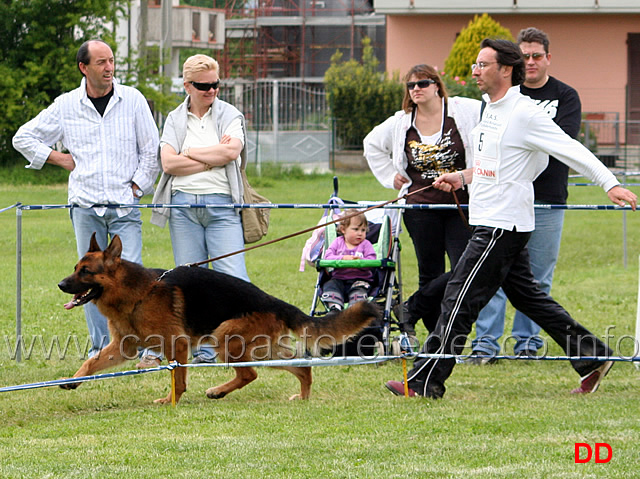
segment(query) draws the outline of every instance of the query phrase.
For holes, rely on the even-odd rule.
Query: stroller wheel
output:
[[[381,341],[377,341],[375,344],[376,356],[385,356],[385,347],[383,342]]]
[[[400,356],[402,353],[401,346],[398,338],[394,338],[391,344],[391,354],[394,356]]]

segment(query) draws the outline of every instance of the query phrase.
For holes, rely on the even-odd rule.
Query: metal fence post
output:
[[[273,135],[274,146],[275,154],[275,158],[280,158],[279,151],[279,117],[280,113],[279,108],[279,82],[277,79],[272,81],[272,113]]]
[[[16,215],[16,281],[16,358],[16,362],[21,362],[22,358],[22,327],[21,296],[22,264],[21,260],[22,256],[22,204],[17,202]]]
[[[634,356],[640,355],[640,272],[639,274],[639,284],[637,306],[637,312],[635,334]],[[636,369],[640,369],[640,362],[634,362]],[[640,255],[639,260],[640,262]]]
[[[627,252],[627,211],[623,209],[622,216],[622,224],[623,246],[623,266],[626,270],[627,266],[627,257],[628,259]],[[627,174],[626,169],[623,173],[623,180],[622,185],[626,187],[627,185]]]

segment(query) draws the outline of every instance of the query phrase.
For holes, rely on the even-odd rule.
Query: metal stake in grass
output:
[[[176,392],[175,367],[171,369],[171,401],[172,407],[176,408]]]
[[[407,369],[407,362],[405,357],[403,357],[402,360],[403,375],[404,381],[403,380],[404,388],[404,396],[408,398],[409,396],[408,378]]]

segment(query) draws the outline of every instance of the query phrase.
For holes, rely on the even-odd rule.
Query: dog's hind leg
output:
[[[236,375],[233,379],[222,385],[210,388],[206,392],[207,397],[211,399],[220,399],[237,389],[239,389],[254,381],[257,377],[257,373],[254,368],[248,367],[238,367],[233,369],[235,369]]]
[[[288,371],[297,377],[300,382],[301,388],[300,394],[296,394],[290,397],[289,400],[302,399],[308,399],[310,395],[312,380],[312,371],[311,367],[278,367],[276,368]]]
[[[169,361],[176,361],[180,364],[187,364],[188,358],[189,344],[185,341],[176,341],[173,345],[173,355],[170,350],[168,357]],[[177,367],[175,370],[175,402],[177,403],[180,399],[182,395],[186,390],[187,384],[187,367]],[[172,394],[171,390],[166,397],[157,399],[153,402],[159,404],[167,404],[172,402]]]
[[[230,328],[226,330],[222,328],[216,332],[217,341],[220,346],[214,348],[218,354],[218,361],[222,363],[246,362],[252,360],[252,352],[255,347],[251,340],[245,338],[250,334],[237,326],[243,327],[243,322],[239,321],[227,321],[225,324]],[[254,368],[248,367],[234,367],[236,375],[233,379],[221,385],[207,389],[206,394],[209,399],[220,399],[237,389],[239,389],[254,381],[257,377],[257,373]]]

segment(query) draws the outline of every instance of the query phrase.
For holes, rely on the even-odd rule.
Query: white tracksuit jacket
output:
[[[479,225],[523,232],[533,231],[535,227],[533,181],[546,168],[549,154],[579,173],[589,178],[606,191],[619,184],[614,175],[584,146],[564,133],[543,110],[519,91],[519,85],[510,88],[503,98],[495,102],[487,103],[480,122],[472,132],[474,152],[473,179],[470,188],[469,224]]]

